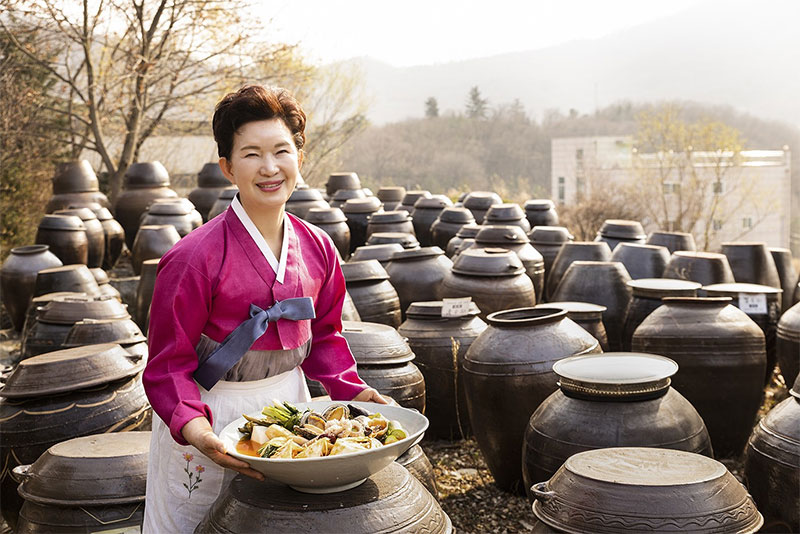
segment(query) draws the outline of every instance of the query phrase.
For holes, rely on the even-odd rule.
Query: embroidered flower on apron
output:
[[[183,471],[188,475],[188,484],[183,482],[183,487],[187,489],[189,499],[191,499],[191,495],[194,490],[198,488],[199,484],[202,480],[201,475],[205,470],[205,466],[197,464],[194,468],[197,478],[193,479],[195,475],[190,468],[190,465],[194,458],[194,455],[190,453],[183,453],[183,457],[186,462],[186,466]]]

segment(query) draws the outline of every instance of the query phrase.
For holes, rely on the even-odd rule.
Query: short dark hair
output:
[[[243,125],[250,122],[278,118],[283,121],[293,136],[294,143],[297,149],[301,150],[305,142],[305,134],[306,116],[300,105],[291,93],[286,89],[275,87],[266,87],[258,85],[248,85],[243,87],[236,92],[225,95],[216,106],[212,123],[214,137],[217,144],[219,157],[230,158],[233,147],[234,134]]]

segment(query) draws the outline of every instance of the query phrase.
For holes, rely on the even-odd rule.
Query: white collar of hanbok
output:
[[[276,259],[274,254],[266,242],[263,236],[257,228],[252,220],[246,212],[241,203],[237,194],[231,202],[231,207],[275,273],[277,282],[283,284],[285,276],[288,245],[289,238],[287,224],[287,218],[284,213],[283,222],[283,236],[280,254],[280,258]]]

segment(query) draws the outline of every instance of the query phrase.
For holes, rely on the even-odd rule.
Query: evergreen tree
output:
[[[466,112],[468,117],[474,119],[484,119],[487,117],[488,109],[488,99],[482,97],[478,86],[473,86],[470,90],[466,106]]]
[[[439,111],[437,99],[433,97],[429,97],[425,102],[425,118],[435,118],[439,116]]]

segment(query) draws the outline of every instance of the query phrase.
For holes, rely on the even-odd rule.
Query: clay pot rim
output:
[[[430,246],[426,247],[422,247],[413,249],[406,249],[393,253],[391,257],[392,262],[398,261],[402,262],[416,260],[424,258],[435,257],[441,256],[445,254],[441,248],[437,246]]]
[[[734,283],[721,283],[708,285],[701,287],[703,291],[713,293],[722,296],[731,296],[728,294],[733,294],[738,295],[739,293],[758,294],[779,295],[783,293],[783,289],[757,284],[733,282]]]
[[[745,248],[754,247],[759,248],[763,247],[764,249],[768,248],[765,242],[759,242],[751,241],[753,242],[741,241],[737,241],[735,242],[725,242],[721,243],[721,247]]]
[[[555,204],[552,200],[548,199],[529,199],[524,203],[523,208],[526,211],[548,211],[555,208]]]
[[[374,197],[354,198],[348,199],[341,207],[342,212],[346,214],[349,213],[365,213],[370,214],[375,213],[381,210],[383,205],[379,198],[372,196]]]
[[[346,283],[380,280],[389,280],[389,275],[378,260],[373,259],[343,263],[341,267]]]
[[[391,261],[393,254],[405,250],[401,244],[397,243],[382,243],[384,244],[370,245],[364,245],[357,247],[351,256],[349,261],[366,261],[372,259],[379,261]],[[357,258],[355,257],[359,250],[360,249],[364,249],[367,247],[379,247],[389,254],[384,258],[375,257],[363,258]],[[375,249],[365,250],[360,253],[365,254],[373,250],[377,251],[379,249]]]
[[[568,242],[573,242],[574,237],[566,227],[556,226],[539,225],[533,227],[527,235],[532,244],[551,245],[557,244],[561,245]],[[563,240],[558,240],[559,237],[564,238]]]
[[[397,232],[373,232],[367,240],[366,244],[368,245],[394,243],[400,244],[405,249],[415,248],[419,247],[419,242],[414,235],[409,233]]]
[[[295,202],[318,201],[324,201],[322,194],[319,190],[311,188],[296,188],[291,194],[287,202]]]
[[[455,237],[466,238],[474,238],[483,226],[473,223],[469,223],[462,226],[457,232]]]
[[[646,239],[647,235],[644,231],[642,224],[638,221],[619,219],[606,219],[598,232],[598,236],[614,238],[620,238],[633,240],[642,239]]]
[[[405,194],[401,202],[402,205],[410,207],[413,207],[417,200],[421,198],[429,198],[431,195],[430,191],[426,190],[406,190]]]
[[[372,197],[367,197],[365,192],[360,188],[356,189],[339,189],[335,192],[331,198],[332,201],[348,200],[370,198]]]
[[[503,244],[507,243],[516,245],[530,243],[530,241],[522,228],[514,225],[497,225],[484,223],[475,236],[476,243],[481,244]],[[485,239],[493,239],[488,241]]]
[[[663,278],[642,278],[626,281],[627,285],[632,289],[633,296],[652,297],[662,298],[660,297],[673,292],[684,291],[696,291],[702,288],[702,283],[687,280]]]
[[[43,229],[59,231],[81,231],[86,232],[86,227],[80,217],[73,215],[51,214],[45,214],[41,220],[38,226],[39,229]]]
[[[46,244],[33,244],[31,245],[26,245],[12,248],[10,251],[11,254],[20,255],[28,255],[35,254],[48,251],[50,246]]]
[[[456,223],[465,224],[474,223],[475,219],[471,212],[467,208],[452,206],[448,206],[442,210],[436,222],[449,223]]]
[[[525,268],[518,256],[514,251],[508,249],[496,247],[482,247],[480,248],[468,248],[459,253],[455,260],[451,271],[456,274],[483,277],[500,277],[517,276],[525,273]],[[466,268],[478,264],[489,266],[493,270],[478,270]]]
[[[699,306],[703,305],[710,306],[724,306],[732,303],[733,299],[730,297],[695,297],[673,296],[671,297],[663,297],[661,301],[665,304],[690,304]]]
[[[662,248],[666,252],[668,257],[670,255],[666,246],[660,245],[655,245],[643,243],[634,242],[630,241],[621,241],[615,248],[613,253],[617,253],[618,250],[631,249],[635,249],[646,250],[655,252]]]
[[[727,263],[727,258],[724,254],[711,252],[701,251],[676,251],[672,253],[672,257],[675,257],[691,259],[697,259],[714,260],[721,261],[724,259]]]
[[[523,307],[499,311],[491,313],[486,317],[486,321],[491,325],[498,326],[523,327],[545,324],[559,321],[567,317],[567,311],[556,307],[544,307],[540,308],[532,307]],[[518,318],[504,318],[516,315],[522,315],[527,314],[530,316]]]
[[[93,210],[98,220],[102,221],[101,222],[109,220],[114,220],[114,216],[113,216],[108,208],[101,206],[99,209]]]
[[[329,207],[327,208],[311,208],[307,213],[305,219],[308,222],[312,224],[329,224],[346,222],[347,218],[339,207]]]
[[[443,195],[432,195],[429,197],[419,197],[414,203],[414,210],[420,209],[427,210],[443,210],[448,207],[452,207],[452,203],[449,198],[448,198]]]
[[[424,320],[459,320],[470,319],[479,315],[480,311],[475,302],[470,302],[467,314],[459,317],[442,317],[441,313],[444,302],[440,301],[420,301],[411,303],[406,310],[406,317]]]
[[[186,198],[176,197],[178,198],[162,199],[156,199],[150,204],[145,212],[145,218],[147,214],[158,215],[178,215],[182,216],[191,214],[195,209],[194,204]]]
[[[608,398],[629,399],[645,397],[661,396],[670,387],[670,378],[678,372],[679,366],[674,360],[660,355],[637,352],[606,352],[608,353],[573,356],[562,359],[553,364],[553,372],[560,378],[559,385],[562,391],[588,398]],[[617,376],[611,376],[612,372],[618,372]],[[605,358],[601,362],[598,358]]]
[[[468,209],[483,210],[487,210],[494,205],[503,203],[501,198],[496,192],[480,191],[474,191],[476,192],[471,192],[463,199],[463,206]]]
[[[648,239],[654,235],[671,236],[676,236],[685,237],[689,236],[693,238],[693,234],[688,232],[668,231],[657,230],[650,233]]]
[[[402,210],[391,210],[387,211],[373,213],[368,220],[371,223],[400,223],[413,220],[412,219],[408,211]]]
[[[85,207],[69,207],[64,209],[54,211],[53,214],[64,215],[73,215],[79,218],[84,221],[98,220],[97,216],[91,208]]]
[[[538,304],[533,307],[540,308],[559,308],[566,311],[568,317],[587,318],[602,318],[602,313],[606,311],[608,307],[601,305],[587,302],[577,301],[555,301]]]

